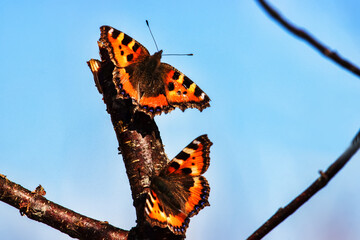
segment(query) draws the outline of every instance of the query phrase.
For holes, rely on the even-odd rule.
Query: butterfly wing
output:
[[[209,166],[210,162],[210,156],[209,158],[210,151],[210,147],[212,143],[206,135],[202,135],[195,139],[180,152],[173,160],[169,162],[167,169],[165,169],[166,173],[164,174],[183,174],[193,176],[198,176],[206,172]]]
[[[207,180],[201,175],[206,171],[209,166],[210,160],[209,155],[211,142],[206,135],[202,135],[194,140],[177,155],[159,175],[153,178],[150,187],[150,191],[146,201],[145,214],[149,222],[153,225],[163,227],[167,227],[176,234],[185,234],[187,228],[191,217],[197,214],[203,208],[209,205],[208,199],[210,190]]]
[[[178,107],[183,111],[187,108],[196,108],[201,111],[205,108],[210,106],[209,102],[210,100],[207,94],[202,91],[195,83],[182,73],[178,70],[170,65],[162,62],[160,68],[164,73],[164,80],[166,96],[169,104],[173,106]]]
[[[137,41],[126,34],[116,29],[109,26],[101,26],[100,29],[101,33],[100,42],[107,50],[111,59],[115,66],[120,67],[125,67],[129,65],[140,61],[150,55],[147,49]]]
[[[140,97],[139,96],[139,89],[136,88],[134,84],[132,84],[130,80],[132,76],[132,72],[130,67],[121,68],[115,67],[113,71],[113,82],[115,86],[117,93],[116,97],[119,98],[123,98],[128,99],[126,98],[131,98],[134,100],[133,102],[137,103],[137,101]]]
[[[165,92],[161,91],[158,86],[148,87],[148,90],[152,89],[152,92],[142,95],[141,94],[141,90],[138,88],[142,85],[136,82],[135,84],[136,80],[131,81],[133,74],[133,68],[131,66],[123,68],[115,68],[113,74],[113,80],[117,93],[117,98],[132,98],[134,104],[138,110],[142,111],[151,116],[159,115],[163,112],[167,113],[175,108],[169,104]]]
[[[206,135],[202,135],[195,139],[182,150],[173,160],[169,162],[168,166],[165,170],[164,174],[169,176],[170,179],[175,178],[178,176],[191,176],[193,180],[193,185],[185,186],[185,190],[189,192],[190,194],[185,203],[185,211],[188,215],[189,218],[197,214],[200,210],[206,206],[210,206],[208,200],[210,189],[209,185],[205,177],[201,176],[201,174],[205,173],[209,166],[210,162],[210,158],[209,156],[212,143]]]
[[[100,94],[104,93],[102,91],[102,89],[99,80],[98,76],[100,68],[101,68],[101,62],[95,59],[91,59],[87,62],[93,74],[94,78],[95,84]]]
[[[160,198],[162,193],[156,194],[154,190],[151,189],[147,197],[145,204],[145,215],[148,222],[153,226],[158,226],[163,228],[168,227],[174,233],[180,235],[185,234],[186,228],[188,227],[189,219],[185,213],[171,205],[171,202],[167,202],[164,198]]]
[[[165,227],[167,226],[167,216],[164,210],[164,206],[163,205],[159,200],[157,194],[153,191],[155,190],[150,190],[147,196],[147,198],[145,204],[145,215],[150,223],[154,226]]]

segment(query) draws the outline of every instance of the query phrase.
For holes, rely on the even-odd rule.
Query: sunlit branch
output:
[[[90,239],[99,240],[103,239],[116,240],[123,240],[127,239],[128,231],[117,228],[105,222],[92,219],[68,209],[48,200],[44,197],[45,193],[44,189],[40,185],[36,190],[32,192],[9,180],[3,175],[0,174],[0,200],[20,210],[20,215],[25,215],[31,219],[35,220],[48,225],[74,238],[83,239]]]
[[[356,75],[360,77],[360,69],[352,63],[342,57],[336,52],[330,49],[321,43],[305,31],[297,27],[281,16],[282,15],[272,7],[264,0],[257,0],[258,2],[270,16],[274,19],[289,31],[298,37],[306,41],[307,42],[328,58],[332,59],[335,62],[344,68],[350,71]]]
[[[353,140],[351,144],[339,158],[324,172],[320,171],[320,177],[315,180],[310,186],[286,206],[284,208],[280,208],[276,213],[259,228],[247,239],[250,240],[255,240],[263,238],[267,234],[298,209],[307,201],[326,185],[342,168],[352,157],[357,151],[360,147],[360,130]]]

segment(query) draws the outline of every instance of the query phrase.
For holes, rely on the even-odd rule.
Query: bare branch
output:
[[[268,220],[249,237],[248,240],[255,240],[263,238],[267,234],[293,213],[328,183],[342,168],[352,157],[357,151],[360,147],[360,130],[353,140],[351,144],[339,158],[324,172],[320,171],[320,177],[304,191],[292,201],[285,207],[280,209]]]
[[[44,223],[74,238],[83,239],[90,239],[99,240],[103,239],[116,240],[126,240],[129,232],[115,227],[105,222],[92,219],[61,206],[48,200],[42,196],[46,193],[40,185],[36,190],[32,192],[9,180],[4,176],[0,174],[0,200],[20,210],[20,214],[25,215],[31,219]]]
[[[305,31],[293,25],[283,18],[280,13],[279,13],[264,0],[257,0],[259,4],[263,7],[266,12],[284,27],[289,31],[298,37],[306,41],[307,42],[319,51],[326,57],[331,59],[338,64],[344,68],[350,71],[356,75],[360,77],[360,69],[352,63],[342,57],[334,51],[330,50],[329,48],[325,46]]]

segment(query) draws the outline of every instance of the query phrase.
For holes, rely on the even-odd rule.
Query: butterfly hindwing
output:
[[[142,45],[134,39],[122,32],[109,26],[100,26],[101,34],[100,41],[107,49],[109,53],[110,57],[116,67],[125,67],[133,63],[140,62],[144,57],[150,56],[148,50]]]
[[[173,211],[163,204],[154,191],[155,190],[151,190],[147,197],[145,204],[145,215],[148,222],[154,226],[163,227],[161,228],[169,227],[170,230],[176,234],[184,234],[188,225],[189,221],[189,217],[185,213],[181,211]]]
[[[162,62],[160,67],[164,73],[163,79],[165,87],[166,96],[169,103],[171,105],[178,107],[183,111],[187,108],[196,108],[201,111],[205,108],[210,106],[209,102],[210,98],[191,80],[186,76],[178,70],[170,65]]]
[[[208,139],[207,135],[202,135],[194,140],[179,153],[173,160],[169,162],[167,170],[167,174],[184,174],[192,176],[198,176],[204,173],[208,169],[210,162],[210,156],[209,158],[210,151],[210,147],[213,143]]]
[[[140,83],[135,80],[133,74],[133,70],[131,66],[123,68],[119,68],[115,67],[113,74],[113,81],[115,85],[117,92],[117,98],[131,98],[134,104],[138,110],[142,111],[151,116],[157,115],[163,112],[167,113],[168,112],[175,108],[169,104],[164,91],[164,94],[159,93],[153,94],[150,97],[149,94],[142,94],[140,87],[141,87]]]
[[[210,189],[209,185],[205,177],[201,176],[200,176],[192,178],[194,179],[194,184],[195,185],[190,188],[189,189],[190,195],[185,205],[186,212],[189,212],[188,217],[191,217],[197,214],[202,209],[206,206],[210,206],[208,200]]]
[[[164,208],[162,204],[159,200],[156,193],[155,194],[154,190],[150,190],[147,196],[147,198],[145,204],[145,215],[152,224],[156,226],[163,227],[163,228],[167,226],[167,216],[164,210]]]
[[[131,75],[131,71],[127,70],[127,68],[119,68],[115,67],[113,73],[113,83],[115,84],[115,88],[117,92],[116,98],[131,98],[135,100],[135,101],[139,98],[139,94],[138,89],[136,89],[134,85],[130,82]]]

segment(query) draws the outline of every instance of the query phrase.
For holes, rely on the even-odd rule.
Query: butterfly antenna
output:
[[[148,27],[154,42],[157,49],[158,52],[159,50],[157,44],[153,35],[150,27],[149,24],[148,20],[146,20],[146,23]]]
[[[187,54],[161,54],[164,56],[193,56],[193,54],[191,53]]]

